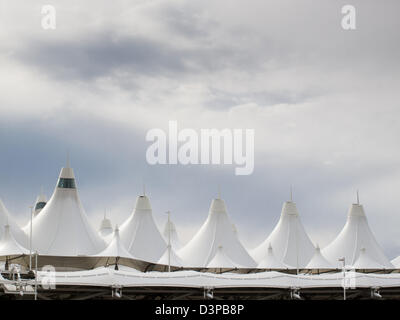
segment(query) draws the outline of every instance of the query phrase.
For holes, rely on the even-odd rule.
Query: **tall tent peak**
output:
[[[139,259],[150,262],[157,262],[163,254],[167,246],[153,218],[151,205],[148,197],[140,194],[137,198],[134,210],[124,223],[120,226],[120,232],[121,240],[124,244],[127,250],[134,256]]]
[[[304,267],[309,262],[313,255],[315,248],[303,226],[295,203],[293,202],[287,201],[283,203],[281,214],[278,222],[273,230],[265,240],[258,246],[251,251],[252,258],[259,263],[267,256],[267,249],[270,243],[274,249],[274,253],[277,259],[288,265],[295,267]]]
[[[181,249],[177,252],[184,262],[186,266],[195,267],[206,267],[210,262],[218,251],[218,245],[223,245],[224,253],[234,262],[246,267],[252,267],[257,266],[255,262],[250,256],[238,238],[237,233],[233,231],[232,223],[229,218],[224,201],[221,199],[213,199],[210,206],[209,213],[206,220],[190,241]]]
[[[365,248],[368,252],[368,256],[369,256],[380,264],[388,268],[393,267],[375,238],[369,226],[367,218],[362,205],[358,204],[352,204],[349,208],[345,225],[341,231],[332,242],[325,247],[322,251],[324,255],[332,264],[336,264],[339,258],[345,257],[346,263],[353,265],[359,257],[361,253],[361,248]]]
[[[67,189],[76,189],[75,177],[73,169],[69,167],[65,167],[61,169],[57,186],[58,188]]]
[[[41,254],[60,256],[90,255],[103,249],[105,245],[104,241],[92,226],[85,212],[76,187],[73,169],[65,167],[61,169],[58,182],[52,196],[40,213],[33,220],[32,246]],[[30,235],[30,224],[23,229],[28,236]]]

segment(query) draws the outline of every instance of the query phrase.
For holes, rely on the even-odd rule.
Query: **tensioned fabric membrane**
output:
[[[142,271],[155,270],[169,264],[176,270],[181,269],[205,270],[218,272],[222,270],[244,270],[254,272],[265,270],[322,270],[337,270],[343,264],[337,260],[343,258],[347,266],[362,270],[392,270],[399,266],[400,258],[393,260],[393,265],[387,258],[375,238],[370,228],[362,205],[358,203],[350,206],[345,226],[335,240],[323,249],[315,247],[302,224],[296,205],[293,201],[286,201],[283,205],[278,223],[270,235],[266,235],[265,240],[253,250],[248,251],[240,240],[235,226],[229,217],[225,202],[219,198],[212,200],[209,211],[204,223],[190,241],[184,245],[180,243],[178,233],[174,224],[169,220],[162,234],[155,223],[149,198],[145,195],[138,196],[133,212],[122,225],[113,230],[110,219],[105,215],[99,230],[95,229],[89,220],[80,200],[74,173],[71,167],[62,168],[53,194],[47,204],[44,195],[38,198],[36,203],[44,203],[33,218],[32,250],[30,250],[30,222],[22,230],[14,220],[1,200],[0,203],[0,255],[3,261],[19,255],[26,256],[30,251],[38,253],[40,260],[54,265],[60,270],[90,269],[104,262],[105,265],[118,264],[133,266],[143,266]]]

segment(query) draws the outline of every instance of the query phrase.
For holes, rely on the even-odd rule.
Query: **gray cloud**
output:
[[[400,223],[396,210],[399,184],[398,119],[399,82],[398,1],[386,1],[384,5],[369,1],[356,1],[358,30],[347,33],[340,28],[340,2],[301,1],[296,7],[289,1],[261,1],[235,2],[195,1],[185,4],[172,1],[130,6],[120,2],[110,8],[106,1],[97,1],[75,7],[56,2],[61,22],[53,37],[34,28],[40,24],[30,24],[29,11],[17,10],[27,20],[18,30],[5,23],[0,66],[4,71],[0,78],[4,91],[0,98],[0,168],[0,195],[21,220],[27,219],[27,208],[43,184],[47,194],[51,195],[60,167],[64,164],[66,149],[70,150],[83,202],[93,221],[98,222],[104,209],[109,211],[114,223],[120,223],[130,212],[145,180],[158,223],[165,221],[164,211],[172,210],[174,220],[186,237],[205,220],[210,201],[220,186],[232,218],[246,244],[252,246],[266,237],[277,221],[282,204],[288,197],[290,184],[294,184],[296,201],[304,224],[314,241],[328,242],[343,226],[348,205],[355,199],[355,190],[359,188],[372,227],[387,252],[392,258],[400,252],[396,226]],[[256,146],[255,173],[247,177],[235,177],[231,166],[150,166],[145,161],[146,144],[144,137],[147,129],[166,124],[169,119],[179,119],[180,126],[221,127],[247,127],[256,129]],[[93,16],[98,18],[92,28]]]

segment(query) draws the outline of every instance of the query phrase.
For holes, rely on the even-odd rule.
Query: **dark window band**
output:
[[[46,202],[38,202],[35,207],[35,210],[43,209],[46,204]]]
[[[76,188],[75,183],[75,179],[69,178],[60,178],[58,184],[58,188],[67,188],[74,189]]]

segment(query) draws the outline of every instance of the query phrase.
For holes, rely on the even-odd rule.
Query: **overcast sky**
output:
[[[188,241],[206,218],[211,199],[217,195],[219,184],[230,215],[245,245],[250,249],[265,239],[278,221],[282,203],[289,198],[290,185],[294,184],[294,196],[304,225],[313,241],[323,246],[330,242],[344,225],[349,204],[355,202],[357,189],[374,233],[390,259],[400,254],[400,215],[398,203],[400,192],[400,89],[399,1],[350,1],[356,8],[357,30],[346,31],[341,28],[341,8],[347,1],[267,1],[263,0],[119,1],[49,1],[57,10],[57,30],[44,30],[41,26],[41,1],[1,0],[0,11],[0,196],[21,225],[29,219],[29,207],[42,187],[50,198],[69,149],[82,201],[89,216],[97,228],[105,208],[114,224],[120,224],[131,212],[144,180],[157,223],[162,226],[166,219],[165,211],[170,210],[182,238]],[[167,128],[169,120],[178,120],[178,128],[240,128],[255,129],[255,171],[250,176],[234,176],[234,166],[215,165],[181,166],[166,165],[151,166],[146,163],[145,153],[149,143],[144,140],[150,128]]]

